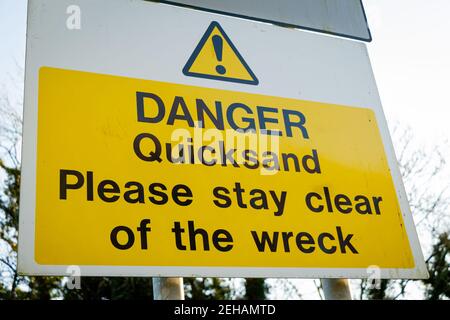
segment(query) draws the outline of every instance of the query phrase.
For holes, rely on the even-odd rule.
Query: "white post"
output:
[[[347,279],[321,279],[322,286],[324,294],[325,300],[351,300],[351,294],[349,284]]]
[[[166,278],[158,277],[153,277],[153,294],[154,300],[184,300],[183,278],[179,277]]]

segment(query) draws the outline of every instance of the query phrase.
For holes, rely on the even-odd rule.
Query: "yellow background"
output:
[[[41,68],[39,78],[37,182],[36,201],[35,258],[38,264],[65,265],[185,266],[286,267],[352,267],[359,268],[374,265],[387,268],[412,268],[414,264],[395,191],[375,117],[371,110],[268,96],[57,69]],[[196,98],[202,98],[211,107],[216,99],[222,101],[224,107],[234,102],[245,103],[255,111],[257,105],[299,110],[306,115],[309,140],[281,137],[281,152],[292,152],[301,155],[314,149],[318,150],[322,174],[309,174],[305,172],[281,172],[270,176],[262,176],[258,170],[218,166],[208,167],[201,165],[173,165],[166,161],[149,163],[136,158],[132,147],[134,138],[140,133],[147,132],[155,134],[163,142],[169,142],[173,127],[165,124],[169,110],[162,123],[154,124],[137,122],[136,91],[153,92],[162,97],[168,110],[174,95],[183,96],[190,106]],[[104,203],[94,194],[96,201],[87,202],[85,189],[68,191],[68,200],[59,200],[59,169],[94,171],[94,183],[110,178],[122,186],[128,181],[140,181],[145,187],[154,182],[164,183],[170,189],[177,183],[187,184],[194,193],[194,201],[190,206],[180,207],[171,202],[160,207],[147,201],[143,204],[129,204],[122,200],[112,203]],[[337,225],[341,226],[344,232],[355,234],[351,242],[360,254],[324,254],[317,247],[314,253],[306,254],[299,251],[291,238],[291,252],[257,252],[250,230],[309,232],[315,237],[322,232],[334,232]],[[212,189],[218,185],[231,189],[238,180],[247,192],[253,188],[288,192],[284,214],[278,218],[273,215],[273,207],[268,210],[240,209],[235,205],[227,209],[217,208],[213,203]],[[309,191],[322,192],[323,186],[328,186],[333,194],[383,196],[382,215],[363,215],[353,212],[347,215],[336,212],[311,213],[305,205],[304,198]],[[215,229],[227,229],[234,237],[234,248],[228,252],[219,252],[213,248],[209,251],[180,251],[176,249],[172,229],[174,221],[180,221],[185,228],[189,219],[212,234]],[[117,250],[110,242],[110,232],[115,226],[124,225],[135,230],[141,220],[150,217],[152,230],[149,234],[149,250],[141,250],[137,231],[135,246],[128,250]],[[192,130],[184,122],[180,121],[178,127]]]

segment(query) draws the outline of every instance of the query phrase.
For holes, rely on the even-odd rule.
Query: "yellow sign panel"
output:
[[[375,264],[382,268],[413,268],[414,262],[374,113],[368,109],[151,81],[43,67],[39,73],[35,242],[36,263],[51,265],[169,266],[365,268]]]

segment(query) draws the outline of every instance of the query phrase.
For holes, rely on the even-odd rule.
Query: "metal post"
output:
[[[321,279],[322,286],[324,294],[325,300],[352,300],[351,295],[349,284],[347,279]]]
[[[168,278],[157,277],[153,277],[153,294],[154,300],[184,300],[183,278],[176,277]]]

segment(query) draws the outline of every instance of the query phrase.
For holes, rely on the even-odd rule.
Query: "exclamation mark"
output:
[[[223,40],[221,36],[215,35],[212,38],[212,40],[216,57],[219,62],[223,61],[222,60],[223,44]],[[220,74],[222,75],[225,74],[226,70],[226,68],[222,65],[218,64],[216,67],[216,71]]]

